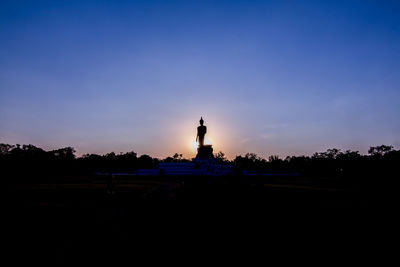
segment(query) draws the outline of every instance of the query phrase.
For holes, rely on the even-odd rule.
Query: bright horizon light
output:
[[[192,140],[191,146],[193,151],[197,153],[197,149],[199,145],[199,143],[198,142],[194,140],[193,142]],[[213,143],[207,138],[205,138],[204,143],[206,145],[210,145]]]

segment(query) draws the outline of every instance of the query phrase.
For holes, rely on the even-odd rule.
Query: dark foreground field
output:
[[[271,181],[267,183],[259,179],[250,180],[237,177],[214,178],[204,177],[114,177],[112,191],[108,191],[107,178],[101,176],[89,179],[78,179],[84,182],[30,184],[26,183],[8,185],[6,196],[6,204],[7,238],[9,253],[16,260],[45,259],[57,262],[66,262],[77,259],[102,262],[131,257],[132,253],[139,250],[151,251],[156,248],[167,248],[178,239],[178,235],[187,234],[185,243],[204,239],[203,231],[228,235],[224,241],[229,243],[230,238],[236,239],[240,233],[255,237],[267,233],[266,242],[271,245],[292,233],[309,235],[310,227],[316,229],[322,226],[320,220],[315,221],[311,220],[317,210],[324,207],[324,213],[331,213],[333,208],[345,208],[348,215],[361,212],[374,206],[375,197],[359,188],[343,188],[331,186],[314,186],[307,184]]]

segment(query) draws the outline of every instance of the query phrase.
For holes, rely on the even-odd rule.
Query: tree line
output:
[[[380,176],[379,181],[390,182],[399,171],[400,161],[400,150],[395,150],[392,146],[382,145],[369,148],[367,155],[363,155],[356,151],[347,150],[343,151],[333,148],[323,152],[317,152],[310,156],[289,156],[283,159],[275,155],[270,155],[267,160],[253,153],[237,156],[232,160],[228,160],[223,152],[215,153],[215,159],[221,163],[232,165],[238,175],[243,170],[251,171],[258,176],[267,173],[295,173],[301,176],[316,180],[327,179],[343,181],[347,183],[358,184],[372,180],[376,181]],[[2,172],[11,176],[17,175],[26,179],[30,177],[39,177],[45,180],[58,175],[88,175],[98,172],[131,172],[140,168],[155,168],[159,162],[189,162],[180,154],[176,153],[169,157],[162,159],[154,158],[148,155],[139,156],[133,151],[125,153],[108,153],[103,155],[91,154],[86,154],[80,157],[75,156],[75,148],[67,147],[48,151],[30,144],[26,145],[20,145],[0,144],[0,159]]]

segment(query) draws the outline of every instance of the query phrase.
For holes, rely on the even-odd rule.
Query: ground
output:
[[[91,183],[31,184],[8,185],[7,196],[7,230],[10,253],[22,252],[33,257],[44,257],[59,262],[65,262],[73,258],[82,258],[91,259],[95,254],[99,261],[112,258],[116,254],[131,255],[133,247],[150,248],[167,245],[182,228],[188,228],[196,232],[208,229],[212,231],[224,232],[245,218],[247,222],[243,229],[251,230],[258,223],[263,222],[261,229],[267,228],[278,229],[293,229],[293,224],[300,228],[299,220],[306,214],[312,214],[311,210],[322,208],[359,208],[368,207],[368,200],[361,193],[353,189],[315,187],[307,185],[276,183],[246,183],[242,181],[228,182],[235,177],[213,179],[209,177],[124,177],[114,178],[112,192],[108,191],[105,177],[96,177]],[[284,220],[281,215],[292,210],[296,215],[289,220]],[[164,243],[157,243],[160,236]]]

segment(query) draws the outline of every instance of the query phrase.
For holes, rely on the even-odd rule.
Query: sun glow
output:
[[[199,143],[196,141],[192,141],[191,146],[193,151],[196,152],[197,152],[197,147],[198,149]],[[205,138],[204,143],[206,145],[210,145],[212,144],[210,140],[207,138]]]
[[[176,127],[168,128],[176,122],[167,120],[165,128],[174,130],[169,133],[169,135],[174,137],[172,142],[166,142],[166,151],[177,151],[178,154],[183,153],[184,157],[189,158],[196,156],[199,143],[194,140],[196,140],[197,128],[199,125],[197,116],[192,116],[179,119],[181,122]],[[217,120],[216,115],[204,117],[205,124],[207,127],[207,131],[204,142],[207,146],[212,144],[214,152],[223,151],[226,155],[231,156],[231,135],[225,134],[229,132],[230,126],[228,119],[224,119]],[[168,155],[176,152],[168,152]]]
[[[193,151],[196,152],[197,151],[198,143],[197,141],[192,141],[192,142],[191,146]]]

